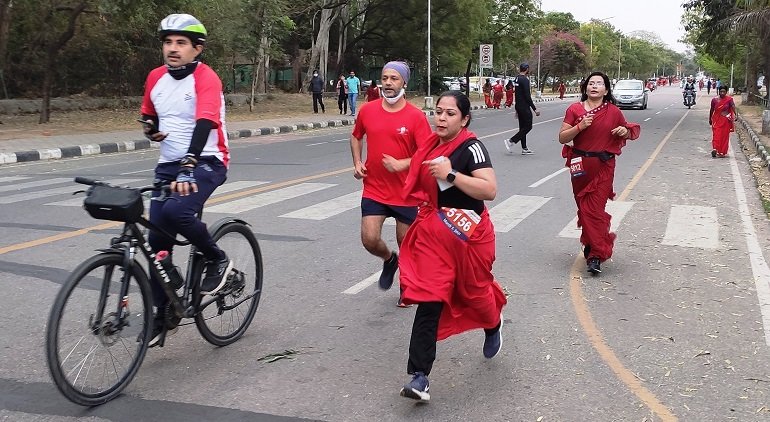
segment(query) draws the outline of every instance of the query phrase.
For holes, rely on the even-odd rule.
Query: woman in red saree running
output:
[[[493,87],[493,108],[500,109],[503,98],[504,88],[500,79],[498,79],[496,83]]]
[[[572,104],[567,110],[559,134],[559,142],[565,144],[562,153],[570,170],[573,192],[577,206],[578,227],[582,227],[581,242],[584,246],[584,254],[589,272],[594,275],[601,273],[600,263],[611,257],[616,235],[610,232],[611,217],[605,210],[607,200],[614,198],[613,184],[616,156],[621,154],[621,148],[625,146],[627,139],[638,139],[640,132],[640,125],[626,121],[621,111],[616,107],[608,76],[600,72],[593,72],[581,85],[582,101]],[[565,145],[571,141],[573,145]]]
[[[423,143],[413,157],[404,189],[420,203],[418,215],[402,242],[399,264],[403,301],[408,304],[418,304],[412,329],[407,370],[413,379],[400,390],[402,396],[421,401],[430,400],[428,377],[435,359],[437,341],[472,329],[484,329],[485,337],[482,352],[486,358],[493,358],[501,348],[502,309],[508,300],[491,272],[495,256],[495,232],[484,201],[495,199],[497,186],[495,174],[486,148],[467,127],[471,120],[469,99],[457,90],[442,93],[436,104],[435,133]]]
[[[513,81],[509,79],[505,87],[505,106],[506,108],[510,108],[513,104],[514,98],[514,88]]]
[[[712,127],[713,138],[712,139],[712,157],[725,157],[728,151],[730,133],[734,131],[735,105],[732,97],[727,94],[727,87],[723,85],[719,87],[717,97],[712,98],[709,116],[709,123]]]

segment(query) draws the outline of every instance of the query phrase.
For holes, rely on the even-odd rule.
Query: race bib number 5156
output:
[[[461,239],[467,241],[475,230],[480,222],[481,217],[473,210],[443,207],[439,210],[438,214],[448,229]]]

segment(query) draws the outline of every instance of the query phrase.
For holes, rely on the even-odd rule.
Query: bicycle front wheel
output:
[[[93,406],[105,403],[118,395],[130,382],[136,374],[144,358],[151,331],[152,312],[150,290],[146,274],[134,265],[130,274],[125,274],[122,255],[109,253],[93,256],[78,266],[63,285],[56,298],[48,320],[46,339],[46,352],[49,369],[54,382],[63,395],[72,402],[86,406]]]
[[[206,341],[218,346],[224,346],[233,343],[243,335],[253,319],[258,306],[262,291],[263,269],[261,252],[256,238],[248,226],[237,222],[232,222],[219,228],[212,236],[216,243],[228,256],[233,262],[233,269],[228,276],[226,284],[220,292],[215,295],[216,300],[195,315],[196,326]]]

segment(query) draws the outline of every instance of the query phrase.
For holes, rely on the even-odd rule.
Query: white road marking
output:
[[[31,192],[8,195],[0,197],[0,204],[7,204],[36,199],[43,198],[54,195],[65,194],[71,194],[78,190],[82,190],[82,185],[76,184],[74,183],[71,185],[58,188],[48,189]],[[141,179],[117,179],[110,182],[117,185],[133,182]],[[83,198],[82,196],[74,199],[79,200],[78,205],[82,205]]]
[[[645,122],[651,120],[651,117],[649,117],[644,120]]]
[[[361,281],[357,283],[351,287],[342,292],[344,294],[354,295],[362,291],[379,280],[379,277],[382,271],[381,270]]]
[[[659,111],[655,113],[657,115],[661,113],[663,111]]]
[[[29,188],[44,186],[47,186],[69,182],[72,184],[68,187],[73,191],[77,190],[76,186],[79,186],[73,182],[73,178],[53,178],[51,179],[39,180],[21,183],[14,184],[5,186],[0,186],[0,192],[6,192],[26,189]]]
[[[205,211],[211,213],[237,214],[297,197],[332,187],[337,185],[332,184],[316,183],[303,183],[259,194],[229,202],[207,207]]]
[[[543,184],[549,180],[557,176],[562,173],[566,172],[569,168],[565,167],[543,178],[528,186],[530,188],[534,188],[539,186]]]
[[[519,195],[514,195],[498,204],[489,210],[490,217],[496,232],[500,232],[507,233],[527,217],[536,211],[551,199],[550,197],[531,196]]]
[[[672,205],[670,211],[662,244],[674,246],[680,246],[711,249],[715,249],[719,247],[719,229],[718,224],[717,211],[715,207],[694,206],[686,205]]]
[[[305,219],[312,220],[323,220],[360,206],[361,200],[361,192],[358,191],[326,201],[284,214],[279,217],[288,218]]]
[[[729,154],[730,166],[735,189],[740,217],[747,246],[752,271],[754,278],[763,325],[766,345],[770,346],[770,268],[765,259],[754,228],[748,206],[740,171],[733,153],[732,148]]]
[[[7,176],[3,177],[0,177],[0,183],[13,182],[13,181],[24,180],[30,178],[27,176]]]
[[[121,175],[129,175],[141,173],[150,172],[154,174],[154,168],[152,169],[147,169],[121,173]]]
[[[308,144],[305,146],[315,146],[319,145],[326,144],[329,142],[327,141],[322,141],[324,142],[320,142]]]
[[[606,208],[606,211],[612,216],[611,223],[611,231],[616,231],[623,219],[635,202],[629,201],[608,201]],[[580,238],[582,230],[577,227],[577,215],[568,225],[564,227],[558,235],[559,237],[570,238]]]

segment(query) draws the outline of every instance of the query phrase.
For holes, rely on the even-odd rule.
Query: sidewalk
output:
[[[0,140],[0,165],[13,163],[66,158],[96,154],[121,152],[153,148],[157,148],[158,144],[148,140],[141,135],[139,130],[133,130],[71,135],[39,136]],[[268,119],[240,122],[227,122],[229,141],[234,144],[240,139],[272,134],[331,127],[352,126],[356,120],[351,116],[342,116],[330,113],[275,119]],[[554,100],[558,97],[545,96],[539,99],[532,99],[536,103]],[[484,103],[476,101],[472,105],[473,110],[485,109]],[[433,116],[433,110],[425,110],[426,115]]]

